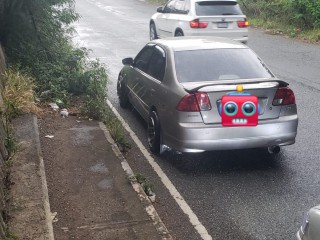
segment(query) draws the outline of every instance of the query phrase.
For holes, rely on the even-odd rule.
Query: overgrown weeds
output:
[[[151,196],[155,195],[154,190],[154,186],[146,176],[140,173],[137,173],[130,176],[129,177],[129,181],[135,181],[139,183],[146,194],[147,196]]]
[[[4,240],[18,240],[17,236],[8,229],[7,228],[5,234],[6,236]]]
[[[16,146],[13,135],[12,131],[11,122],[12,119],[22,113],[33,113],[37,115],[41,114],[41,110],[35,102],[35,97],[34,90],[35,86],[34,81],[31,77],[27,75],[22,73],[15,69],[7,69],[0,77],[2,85],[2,89],[4,106],[2,106],[2,113],[5,130],[6,134],[5,139],[5,145],[10,157],[16,150]]]
[[[112,110],[107,106],[106,107],[105,113],[103,121],[107,127],[112,137],[122,152],[125,152],[131,147],[127,139],[125,134],[125,130],[122,125],[122,124],[119,119],[115,116]]]
[[[86,115],[96,119],[102,119],[105,114],[106,103],[105,103],[107,95],[107,81],[108,79],[105,67],[97,60],[88,62],[86,66],[86,70],[83,74],[79,79],[78,83],[83,89],[83,94],[85,94],[86,98],[84,111]]]
[[[249,21],[251,25],[267,29],[270,33],[279,34],[284,34],[288,36],[305,40],[316,43],[320,41],[320,1],[308,0],[297,0],[293,1],[289,0],[273,0],[275,1],[261,0],[254,1],[246,0],[239,0],[239,4],[241,5],[242,9],[247,16],[250,17]]]
[[[147,0],[148,2],[154,4],[158,4],[159,6],[162,5],[166,5],[164,4],[168,1],[166,0]]]
[[[265,20],[258,18],[250,18],[249,21],[251,26],[258,27],[264,29],[267,33],[271,34],[280,35],[285,35],[289,37],[298,39],[312,43],[320,43],[320,28],[318,29],[305,30],[305,29],[298,28],[294,26],[281,23],[274,20]]]
[[[18,115],[22,113],[32,113],[39,114],[41,110],[36,104],[35,101],[34,91],[35,87],[34,80],[30,77],[16,70],[12,69],[7,69],[1,78],[4,85],[3,93],[5,113],[4,114],[7,119],[10,120]]]
[[[280,22],[294,26],[298,28],[311,29],[315,28],[320,27],[320,1],[308,0],[275,0],[271,1],[267,0],[258,0],[254,1],[248,0],[239,0],[243,10],[248,16],[265,20],[270,20]]]

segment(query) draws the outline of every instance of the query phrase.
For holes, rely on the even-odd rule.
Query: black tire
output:
[[[153,22],[151,23],[150,24],[150,32],[149,30],[150,35],[150,39],[151,41],[159,38],[158,37],[156,30],[155,24]]]
[[[160,124],[158,116],[156,112],[154,111],[152,111],[149,116],[148,123],[148,144],[150,149],[152,153],[157,154],[161,153],[160,152],[160,144],[161,146],[160,137]]]
[[[175,37],[179,37],[184,36],[183,32],[180,30],[178,30],[177,32],[176,30]]]
[[[129,101],[126,87],[122,79],[119,77],[117,85],[117,95],[118,93],[120,107],[125,108],[127,108],[129,104]]]

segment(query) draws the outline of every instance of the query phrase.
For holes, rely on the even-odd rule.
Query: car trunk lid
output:
[[[244,15],[235,15],[237,16],[231,15],[220,15],[218,16],[207,16],[199,17],[199,22],[204,22],[208,23],[207,27],[205,28],[210,29],[214,29],[215,31],[219,31],[223,32],[227,30],[227,31],[239,29],[239,26],[246,27],[248,27],[243,25],[244,22],[246,22],[246,16]]]
[[[247,81],[239,82],[238,84],[234,82],[233,83],[229,82],[221,81],[211,84],[194,84],[186,83],[182,84],[186,91],[190,93],[199,92],[206,92],[210,100],[211,106],[211,110],[207,111],[201,111],[201,115],[204,123],[208,124],[217,123],[221,123],[221,117],[219,111],[219,106],[221,102],[222,97],[227,94],[231,92],[235,92],[238,85],[243,85],[243,92],[247,92],[258,97],[259,105],[259,113],[258,120],[273,119],[278,118],[281,110],[281,106],[273,106],[272,103],[276,92],[279,86],[286,86],[287,84],[286,82],[274,80],[270,81],[255,81],[253,84],[251,79],[251,83]]]

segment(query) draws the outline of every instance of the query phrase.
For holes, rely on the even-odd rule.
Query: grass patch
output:
[[[19,115],[23,113],[33,113],[37,115],[41,114],[41,110],[35,102],[34,88],[36,87],[33,79],[29,76],[18,71],[18,70],[8,68],[0,77],[1,81],[3,85],[2,87],[3,91],[2,92],[4,104],[2,107],[2,113],[4,126],[6,134],[5,139],[5,145],[9,155],[10,156],[16,151],[17,147],[14,138],[11,124],[11,120]]]
[[[4,84],[4,88],[3,95],[5,106],[5,116],[10,120],[15,117],[22,113],[32,113],[39,114],[41,111],[39,107],[36,104],[34,100],[34,90],[35,86],[34,81],[32,78],[13,69],[7,69],[3,75],[2,74],[2,79]]]
[[[3,239],[6,240],[18,240],[18,237],[8,229],[7,228],[5,233],[6,237]]]
[[[161,6],[165,5],[167,1],[165,0],[147,0],[147,2],[154,4],[159,4],[157,5]]]
[[[107,127],[112,137],[118,146],[121,151],[124,152],[125,152],[132,147],[131,146],[128,141],[125,133],[126,133],[125,129],[123,128],[122,124],[118,118],[115,115],[111,109],[107,106],[106,105],[105,115],[104,113],[103,121],[104,123]]]
[[[267,33],[271,34],[280,35],[284,35],[289,37],[298,39],[312,43],[315,43],[319,44],[320,42],[320,28],[318,28],[311,30],[304,30],[300,28],[295,27],[291,25],[281,23],[281,22],[269,20],[268,21],[257,18],[251,18],[250,17],[249,22],[251,26],[260,28],[264,29]]]

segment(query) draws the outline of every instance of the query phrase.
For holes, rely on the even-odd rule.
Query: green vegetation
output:
[[[106,111],[104,117],[103,116],[103,121],[109,130],[110,133],[112,137],[116,143],[119,147],[122,152],[125,152],[131,147],[127,140],[125,133],[125,131],[119,119],[113,114],[112,109],[111,109],[108,107],[106,107]]]
[[[34,79],[35,91],[39,97],[42,93],[48,99],[59,99],[67,105],[71,97],[75,95],[81,95],[85,96],[85,107],[84,112],[90,117],[97,119],[101,119],[103,110],[101,108],[104,104],[106,96],[107,78],[106,71],[102,64],[97,61],[91,61],[88,57],[88,50],[83,48],[76,48],[72,45],[71,36],[73,30],[70,24],[77,20],[79,16],[74,9],[74,0],[28,0],[24,1],[18,0],[0,0],[0,41],[5,50],[9,67],[16,69],[17,73],[26,75]]]
[[[3,94],[3,98],[5,106],[6,111],[5,112],[5,116],[10,120],[22,112],[28,113],[31,112],[36,114],[41,110],[37,106],[34,101],[34,87],[35,89],[34,81],[32,78],[24,74],[21,74],[18,70],[7,69],[1,78],[4,85]]]
[[[157,4],[160,6],[166,5],[164,4],[168,1],[166,0],[147,0],[148,2],[153,4]]]
[[[89,60],[89,50],[82,48],[73,47],[71,36],[73,31],[71,24],[77,20],[79,16],[74,9],[74,0],[0,0],[0,42],[5,53],[8,67],[4,74],[0,75],[0,79],[3,84],[2,88],[4,104],[1,112],[4,121],[7,135],[5,141],[6,146],[11,157],[17,147],[12,134],[11,119],[23,112],[41,113],[34,100],[53,101],[67,108],[73,99],[80,99],[84,101],[82,111],[87,117],[101,120],[110,114],[106,109],[107,85],[108,79],[106,69],[98,60]],[[13,234],[7,231],[5,239],[15,239]],[[120,136],[121,129],[117,129],[115,135]],[[124,139],[120,138],[119,143],[125,143]],[[6,164],[10,167],[10,156]],[[2,69],[5,65],[1,64],[0,68]],[[9,179],[9,170],[7,175]],[[81,96],[78,98],[73,96]]]
[[[137,173],[130,176],[129,175],[129,180],[130,182],[134,182],[135,181],[139,183],[146,194],[147,196],[151,196],[155,195],[154,190],[154,186],[146,176],[140,173]]]
[[[291,37],[295,37],[312,42],[320,42],[320,1],[310,0],[255,0],[256,1],[248,0],[239,0],[242,9],[248,17],[251,25],[265,28],[275,34],[284,34]]]
[[[6,233],[6,238],[3,240],[18,240],[18,239],[15,235],[15,234],[11,232],[7,229],[5,235]]]
[[[22,112],[30,112],[37,113],[39,109],[34,102],[35,96],[45,100],[58,102],[66,108],[73,96],[81,96],[84,101],[81,111],[87,117],[104,121],[108,127],[117,144],[124,150],[130,146],[125,139],[124,130],[120,123],[110,110],[106,108],[107,86],[108,79],[106,68],[97,60],[89,60],[89,50],[82,48],[74,48],[71,37],[73,30],[71,26],[79,17],[74,8],[74,0],[9,0],[0,0],[0,41],[5,51],[9,70],[1,77],[4,81],[4,94],[6,109],[5,117],[9,121]],[[8,146],[13,144],[13,139],[8,137]]]
[[[14,153],[16,149],[16,145],[13,136],[10,121],[15,117],[21,113],[29,113],[31,112],[37,114],[41,112],[41,110],[34,101],[34,87],[35,89],[34,80],[30,77],[19,72],[19,71],[11,69],[7,69],[3,75],[0,78],[3,85],[3,99],[4,105],[3,107],[4,111],[2,114],[6,133],[5,144],[10,156]]]

